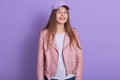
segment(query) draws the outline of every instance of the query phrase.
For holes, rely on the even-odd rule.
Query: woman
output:
[[[52,7],[52,12],[49,19],[47,26],[40,32],[39,37],[38,57],[37,64],[37,80],[82,80],[82,76],[83,62],[82,51],[80,43],[79,36],[76,29],[71,27],[69,19],[69,6],[63,2],[61,1],[57,1]]]

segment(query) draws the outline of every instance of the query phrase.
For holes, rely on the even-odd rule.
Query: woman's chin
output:
[[[65,21],[59,21],[58,24],[65,24],[67,22]]]

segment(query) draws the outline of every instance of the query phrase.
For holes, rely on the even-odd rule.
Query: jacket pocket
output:
[[[75,69],[76,65],[76,60],[74,59],[70,59],[68,63],[69,63],[69,65],[72,70]]]

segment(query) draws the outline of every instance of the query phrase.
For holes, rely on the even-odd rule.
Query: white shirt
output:
[[[58,49],[58,53],[59,55],[58,60],[57,73],[54,77],[50,77],[53,79],[58,79],[62,80],[70,78],[74,76],[75,75],[71,74],[67,76],[66,75],[66,71],[63,58],[62,52],[64,40],[64,37],[65,33],[64,32],[62,33],[57,33],[55,37],[55,39]]]

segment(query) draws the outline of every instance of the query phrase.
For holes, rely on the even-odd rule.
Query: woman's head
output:
[[[47,26],[46,25],[45,29],[48,29],[54,33],[52,33],[53,35],[56,31],[56,25],[59,24],[64,24],[65,27],[70,26],[69,13],[69,9],[70,9],[68,5],[65,3],[61,1],[59,1],[55,2],[52,6],[52,10]]]
[[[69,7],[67,4],[61,1],[56,1],[52,6],[52,11],[56,10],[55,17],[56,15],[55,21],[56,19],[56,23],[65,24],[66,23],[69,16],[68,12],[70,8]]]

